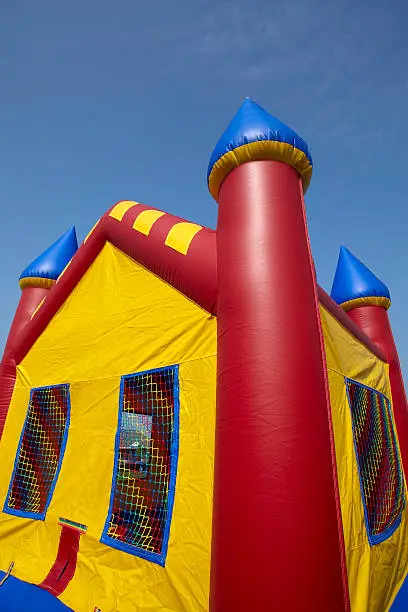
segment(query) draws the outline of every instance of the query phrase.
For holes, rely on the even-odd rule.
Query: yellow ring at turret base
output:
[[[26,277],[19,280],[19,285],[22,290],[26,288],[51,288],[55,284],[55,280],[46,278],[32,277]]]
[[[391,305],[391,300],[386,297],[373,296],[369,297],[356,298],[340,304],[340,307],[346,312],[354,308],[365,306],[380,306],[388,310]]]
[[[249,143],[236,148],[226,153],[219,159],[214,164],[208,180],[208,186],[211,194],[217,201],[220,188],[223,181],[230,172],[241,164],[251,161],[270,160],[286,163],[294,167],[298,172],[302,178],[303,188],[305,192],[309,186],[312,174],[312,165],[304,152],[294,147],[290,144],[274,141],[267,141],[263,140]]]

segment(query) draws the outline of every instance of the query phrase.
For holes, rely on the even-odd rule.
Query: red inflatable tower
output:
[[[388,364],[394,414],[398,432],[399,442],[404,467],[406,473],[408,464],[408,406],[397,349],[395,344],[388,315],[388,310],[391,304],[390,294],[386,285],[380,280],[360,261],[345,247],[341,247],[335,277],[331,294],[333,298],[374,344],[378,346],[386,356]]]
[[[217,311],[218,333],[217,415],[211,593],[211,610],[218,612],[323,610],[338,612],[349,609],[342,530],[339,506],[322,334],[319,315],[316,282],[308,238],[302,192],[311,180],[312,162],[307,145],[295,132],[271,116],[250,100],[246,100],[219,141],[210,160],[208,178],[210,192],[219,204],[217,235],[218,295]]]
[[[10,329],[0,367],[0,439],[2,434],[8,409],[13,391],[16,374],[16,368],[14,350],[17,338],[23,331],[27,323],[46,296],[60,274],[78,248],[75,230],[73,226],[23,271],[19,281],[22,294]]]
[[[16,310],[11,326],[4,351],[3,360],[9,359],[13,354],[13,347],[16,339],[32,316],[39,305],[46,296],[54,281],[49,281],[48,279],[36,278],[31,278],[27,281],[24,279],[20,280],[20,287],[22,291],[19,303]]]

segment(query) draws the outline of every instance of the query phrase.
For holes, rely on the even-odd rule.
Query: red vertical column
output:
[[[340,612],[349,609],[341,520],[338,500],[331,423],[316,286],[309,245],[299,175],[290,165],[276,161],[249,161],[233,169],[223,181],[219,194],[219,212],[217,233],[218,275],[218,359],[215,476],[211,590],[211,610],[218,612],[258,611],[297,612],[304,610]]]
[[[31,318],[31,316],[41,301],[48,294],[49,288],[31,286],[23,288],[19,303],[16,310],[7,340],[3,356],[0,365],[0,439],[1,439],[8,411],[14,388],[16,376],[16,367],[14,351],[19,335]]]
[[[45,298],[49,291],[49,287],[37,286],[29,286],[23,288],[19,303],[16,310],[4,350],[3,360],[7,360],[14,353],[13,349],[19,335],[23,329],[30,320],[32,315],[42,300]]]
[[[348,310],[347,313],[350,317],[375,344],[380,347],[387,357],[394,415],[397,428],[400,448],[406,477],[408,476],[408,410],[407,401],[401,369],[397,350],[392,332],[387,309],[379,305],[366,305],[362,306],[358,306]],[[371,298],[365,298],[367,303]]]

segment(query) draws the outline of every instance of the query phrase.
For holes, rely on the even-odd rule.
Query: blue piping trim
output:
[[[71,404],[70,395],[70,386],[67,382],[62,384],[31,388],[30,393],[29,404],[27,410],[23,428],[21,433],[11,479],[9,485],[5,503],[3,508],[3,512],[9,514],[20,517],[38,520],[44,520],[54,492],[61,468],[67,442],[70,423]],[[64,433],[61,445],[60,456],[55,476],[49,491],[44,512],[40,513],[26,512],[10,508],[8,504],[17,467],[29,412],[32,396],[35,391],[47,389],[61,388],[65,387],[68,393],[67,400],[67,416]]]
[[[118,418],[118,424],[115,439],[115,451],[114,466],[109,507],[109,510],[100,542],[122,551],[155,563],[163,567],[165,566],[172,518],[177,476],[179,441],[179,415],[180,409],[179,386],[179,365],[173,365],[171,366],[163,367],[125,375],[121,376]],[[162,550],[161,554],[154,553],[126,544],[108,536],[107,533],[111,518],[115,492],[118,467],[120,437],[124,388],[124,381],[131,377],[160,372],[170,370],[174,370],[174,385],[173,389],[174,403],[174,418],[170,454],[170,473],[169,486],[167,500],[167,513],[165,529],[163,535]]]
[[[379,534],[375,535],[371,533],[367,509],[362,476],[360,468],[359,454],[357,449],[354,422],[352,417],[353,441],[355,452],[360,484],[367,534],[370,546],[376,545],[381,543],[388,539],[397,530],[401,523],[402,517],[402,513],[406,507],[405,492],[405,484],[403,479],[403,503],[400,514],[396,518],[392,524]],[[400,471],[403,473],[401,460],[398,442],[396,436],[394,421],[390,401],[383,393],[364,384],[344,376],[345,381],[366,389],[382,397],[386,402],[391,423],[392,423],[391,432],[395,446],[397,450]],[[346,383],[346,392],[351,414],[352,412],[352,406],[348,388]]]

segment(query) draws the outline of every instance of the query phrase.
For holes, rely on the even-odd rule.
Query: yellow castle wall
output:
[[[56,558],[61,528],[57,521],[62,517],[87,525],[87,534],[81,536],[76,573],[60,599],[77,612],[92,612],[96,605],[104,612],[146,610],[178,610],[195,611],[208,610],[215,413],[216,349],[216,319],[107,242],[97,258],[19,366],[15,388],[0,449],[0,501],[4,506],[29,400],[30,388],[65,383],[70,383],[71,415],[66,450],[53,496],[44,521],[17,517],[2,512],[0,516],[0,569],[5,571],[14,560],[14,576],[38,584],[46,577]],[[100,543],[109,508],[119,405],[119,388],[121,375],[140,372],[179,363],[180,405],[180,436],[176,489],[166,568]]]

